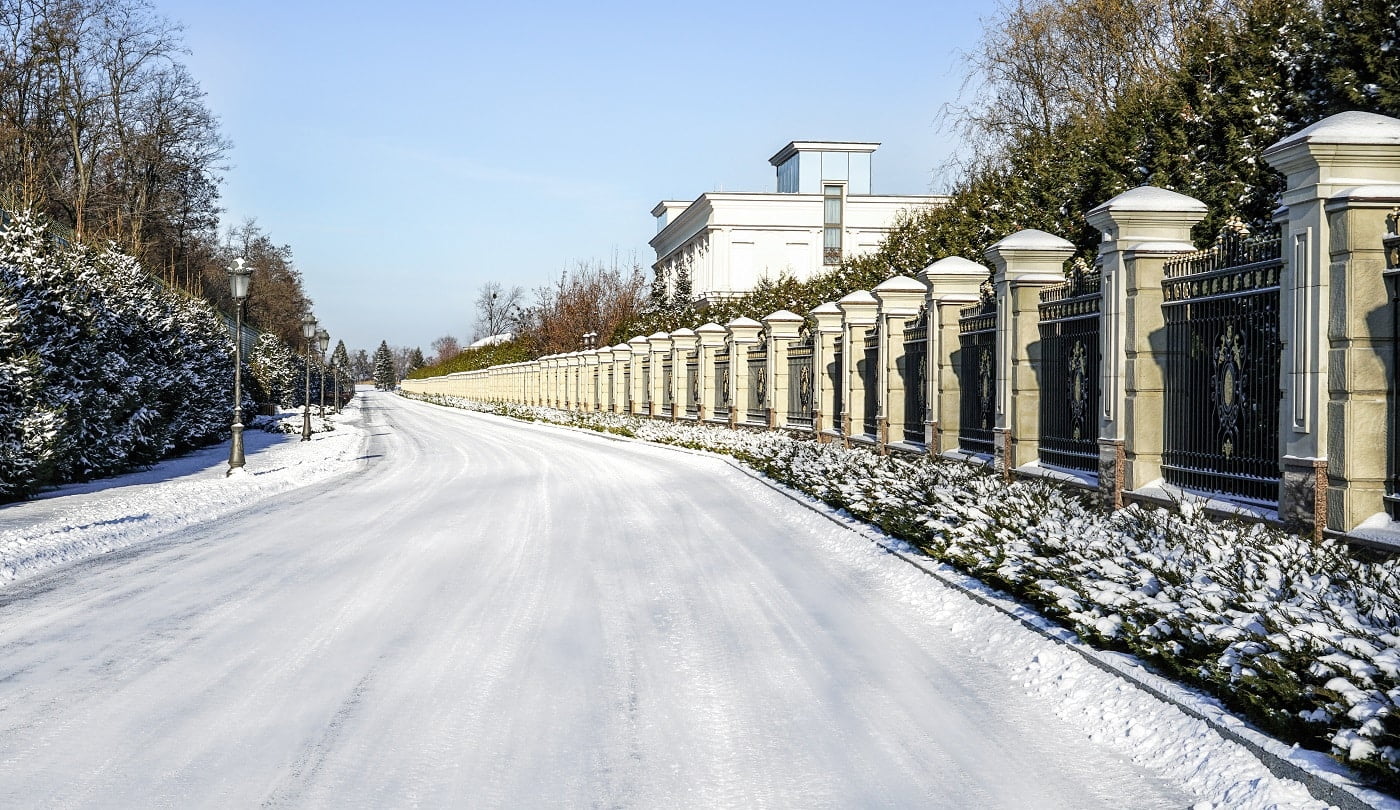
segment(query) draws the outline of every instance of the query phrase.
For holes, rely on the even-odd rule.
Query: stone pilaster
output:
[[[853,433],[863,433],[863,414],[865,398],[865,387],[859,373],[859,362],[864,356],[864,341],[867,331],[875,326],[878,302],[869,291],[858,290],[840,299],[837,304],[842,313],[842,337],[843,341],[841,383],[843,387],[842,412],[840,416],[842,434],[848,442]]]
[[[804,318],[786,310],[781,310],[764,317],[763,322],[767,335],[767,356],[768,426],[773,429],[786,427],[787,421],[790,379],[788,365],[788,347],[798,338]]]
[[[760,322],[742,316],[732,320],[725,325],[729,333],[728,343],[730,360],[729,415],[729,426],[734,429],[739,423],[747,421],[747,406],[750,386],[748,362],[748,349],[757,343],[762,326]]]
[[[1373,515],[1386,511],[1387,479],[1396,472],[1393,401],[1390,381],[1396,376],[1391,305],[1383,283],[1384,261],[1381,249],[1385,215],[1400,198],[1400,120],[1364,112],[1346,112],[1318,122],[1265,149],[1264,160],[1288,177],[1281,212],[1284,266],[1280,281],[1283,398],[1280,413],[1280,452],[1282,459],[1279,513],[1286,525],[1296,530],[1346,532]]]
[[[1076,252],[1074,246],[1067,240],[1040,230],[1026,229],[1004,238],[986,250],[985,254],[995,267],[993,281],[998,299],[997,320],[997,391],[995,436],[997,457],[1006,474],[1025,464],[1037,461],[1039,456],[1041,380],[1043,369],[1040,352],[1039,317],[1039,294],[1045,287],[1064,282],[1063,264]]]
[[[1102,269],[1100,427],[1100,492],[1107,506],[1123,506],[1122,493],[1141,487],[1161,477],[1164,417],[1165,320],[1162,313],[1164,266],[1167,260],[1194,250],[1190,235],[1191,228],[1206,216],[1206,206],[1196,199],[1165,189],[1147,186],[1131,189],[1092,209],[1086,218],[1103,236],[1098,258]]]
[[[814,397],[813,432],[819,441],[828,441],[831,433],[838,431],[840,426],[840,410],[836,408],[837,396],[837,382],[840,378],[841,369],[835,366],[835,344],[842,331],[842,312],[834,302],[824,302],[809,312],[815,321],[817,333],[814,342],[813,373],[815,378]]]
[[[671,417],[670,413],[662,411],[665,398],[664,362],[671,356],[672,346],[670,335],[664,332],[656,332],[647,338],[649,350],[650,376],[650,389],[648,393],[648,413],[650,417],[657,418],[662,416]]]
[[[627,412],[635,417],[650,412],[647,408],[648,392],[645,385],[645,365],[647,361],[649,352],[649,343],[647,337],[637,336],[627,341],[631,354],[630,361],[630,385],[627,393],[628,407]]]
[[[917,275],[928,288],[926,309],[928,321],[927,372],[926,376],[928,412],[925,442],[929,452],[935,454],[956,449],[961,412],[961,389],[958,378],[958,360],[960,351],[959,326],[960,309],[978,302],[980,284],[988,279],[991,271],[985,266],[961,257],[947,257],[932,263]]]
[[[928,288],[924,282],[907,276],[894,276],[876,286],[871,292],[878,301],[878,320],[881,338],[877,374],[877,412],[878,440],[882,453],[891,441],[902,442],[904,438],[905,410],[905,380],[901,371],[906,363],[904,333],[910,319],[916,317],[927,296]],[[927,415],[915,415],[923,422]]]
[[[725,344],[728,334],[725,328],[715,323],[706,323],[695,330],[698,340],[699,364],[699,381],[700,399],[697,409],[697,420],[702,421],[716,418],[716,403],[714,382],[715,368],[715,355]]]
[[[672,408],[673,418],[680,418],[686,414],[690,393],[686,375],[688,358],[697,350],[699,339],[693,330],[683,328],[672,333],[673,351],[673,379]]]

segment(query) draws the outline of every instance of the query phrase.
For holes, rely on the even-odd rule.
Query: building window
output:
[[[823,265],[835,265],[840,263],[842,256],[843,218],[843,185],[823,185],[824,235]]]

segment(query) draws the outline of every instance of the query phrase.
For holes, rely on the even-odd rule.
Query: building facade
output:
[[[787,274],[804,281],[847,258],[872,252],[880,245],[901,210],[944,204],[945,196],[872,195],[871,160],[878,143],[793,141],[769,158],[776,171],[776,192],[708,192],[692,201],[661,201],[652,210],[658,229],[650,244],[657,253],[653,269],[673,293],[682,279],[688,280],[693,300],[703,303],[733,298],[753,288],[760,280]]]

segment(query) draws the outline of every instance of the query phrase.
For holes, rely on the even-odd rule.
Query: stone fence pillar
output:
[[[765,317],[763,323],[768,336],[766,361],[768,402],[767,422],[770,429],[785,427],[787,422],[790,379],[788,364],[788,351],[790,344],[798,338],[804,319],[800,316],[785,310],[780,310]]]
[[[611,348],[612,362],[611,412],[620,414],[628,412],[628,400],[630,387],[628,378],[631,367],[632,355],[631,347],[625,343],[619,343]]]
[[[729,426],[734,429],[739,423],[747,421],[746,417],[748,397],[751,384],[747,360],[749,347],[757,343],[763,324],[745,316],[731,320],[726,326],[729,333],[730,378],[729,395],[730,406],[728,418]]]
[[[918,315],[928,293],[928,287],[922,281],[906,276],[893,276],[871,290],[879,304],[878,316],[881,337],[877,375],[877,419],[879,444],[882,454],[890,442],[892,426],[898,441],[903,442],[906,416],[905,382],[901,370],[906,363],[904,333],[908,321]],[[917,415],[921,422],[926,420],[926,415]]]
[[[1280,335],[1282,347],[1280,431],[1281,481],[1279,497],[1279,517],[1293,530],[1346,532],[1379,513],[1400,514],[1393,506],[1396,443],[1392,381],[1397,375],[1392,304],[1384,284],[1383,234],[1386,214],[1400,204],[1400,120],[1364,112],[1348,112],[1326,118],[1268,147],[1263,159],[1288,177],[1281,216],[1283,268],[1280,279]]]
[[[691,354],[697,350],[698,338],[695,332],[687,328],[681,328],[672,333],[673,352],[672,365],[672,399],[671,416],[673,421],[686,416],[688,398],[690,394],[688,381],[686,376],[688,359]]]
[[[995,435],[995,451],[1000,466],[1008,477],[1017,467],[1039,460],[1041,377],[1043,372],[1039,330],[1039,293],[1044,287],[1064,282],[1063,264],[1076,252],[1074,246],[1067,240],[1040,230],[1027,229],[1008,236],[986,249],[985,254],[995,267],[994,280],[998,301],[997,318],[997,393]]]
[[[1196,199],[1165,189],[1147,186],[1131,189],[1090,210],[1087,221],[1104,235],[1098,252],[1102,270],[1102,294],[1100,346],[1100,491],[1107,505],[1123,506],[1123,492],[1133,490],[1161,477],[1164,418],[1164,370],[1166,359],[1165,319],[1162,312],[1164,265],[1169,259],[1194,250],[1190,235],[1191,228],[1206,216],[1206,206]]]
[[[927,286],[928,356],[927,391],[928,424],[924,441],[931,455],[956,449],[961,411],[961,390],[958,380],[958,366],[960,354],[959,324],[960,310],[979,301],[979,287],[990,275],[987,267],[961,257],[947,257],[931,263],[917,275]]]
[[[697,421],[716,418],[715,408],[718,404],[715,397],[715,387],[713,383],[715,372],[715,353],[724,346],[728,334],[724,327],[714,323],[706,323],[694,331],[698,337],[700,402],[697,407]]]
[[[836,367],[835,344],[842,331],[842,312],[834,302],[824,302],[809,312],[816,322],[817,331],[813,344],[814,401],[813,406],[813,434],[819,442],[829,441],[832,432],[839,430],[841,414],[837,406],[837,383],[841,378],[841,368]]]
[[[665,361],[670,358],[672,347],[670,335],[664,332],[656,332],[647,338],[651,365],[650,388],[648,395],[648,413],[653,419],[663,415],[662,407],[665,400],[665,382],[663,370]],[[668,411],[665,416],[672,416]]]
[[[630,384],[627,394],[628,406],[627,411],[630,415],[637,416],[646,411],[647,401],[649,393],[646,389],[645,382],[645,367],[649,354],[649,347],[648,338],[641,336],[637,336],[627,341],[631,352],[630,365]]]
[[[846,295],[836,303],[842,313],[842,370],[840,380],[843,387],[841,422],[841,431],[848,444],[853,430],[853,413],[861,414],[864,407],[865,388],[859,373],[858,361],[863,357],[865,332],[876,325],[877,301],[869,291],[859,290]]]
[[[600,349],[591,349],[583,352],[582,389],[582,401],[584,405],[583,410],[587,412],[597,411],[599,407],[599,395],[601,387],[599,383],[600,365]]]

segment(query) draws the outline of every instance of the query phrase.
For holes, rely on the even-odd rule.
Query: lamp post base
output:
[[[243,434],[244,426],[239,417],[231,427],[232,438],[228,470],[225,476],[231,476],[242,471],[245,463]]]
[[[302,436],[302,441],[310,441],[312,432],[311,425],[311,415],[310,415],[309,406],[304,409],[303,417]]]

